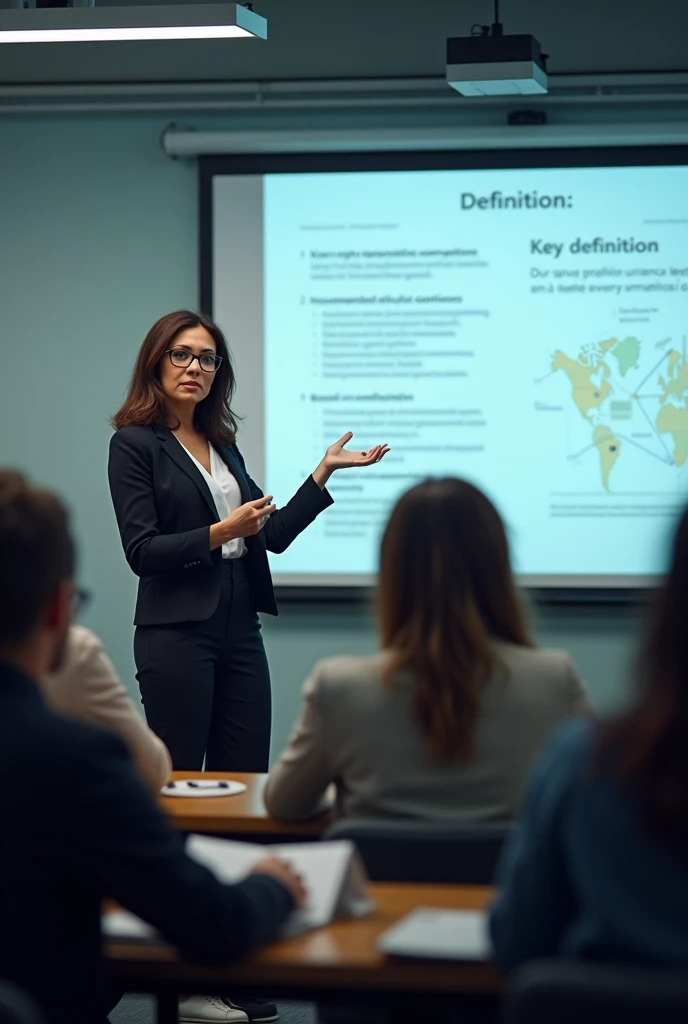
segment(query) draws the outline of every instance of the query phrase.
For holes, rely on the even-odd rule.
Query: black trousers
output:
[[[226,771],[265,772],[268,767],[271,724],[271,698],[269,670],[245,559],[223,561],[220,599],[215,614],[206,621],[160,626],[138,626],[135,631],[134,650],[139,685],[148,724],[167,746],[176,770],[201,770],[204,761],[207,770]]]

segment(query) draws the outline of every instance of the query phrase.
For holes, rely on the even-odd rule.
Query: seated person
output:
[[[529,637],[511,573],[506,532],[497,511],[484,494],[470,484],[456,479],[434,479],[421,483],[403,495],[392,512],[382,540],[379,575],[380,652],[370,657],[338,657],[319,662],[304,687],[304,708],[289,745],[271,771],[265,792],[265,807],[276,817],[295,820],[310,817],[325,807],[325,793],[331,783],[336,785],[338,813],[348,816],[388,816],[475,821],[506,820],[516,815],[529,766],[550,732],[567,717],[586,708],[584,690],[568,654],[536,649]]]
[[[204,960],[230,960],[273,937],[293,907],[304,899],[301,884],[288,866],[272,858],[262,861],[252,876],[237,885],[226,886],[185,854],[183,837],[168,824],[133,767],[124,743],[113,734],[54,713],[44,700],[38,681],[59,667],[68,635],[74,591],[74,552],[64,508],[53,495],[28,485],[19,473],[0,470],[0,774],[8,781],[3,793],[4,827],[0,844],[1,974],[37,999],[49,1024],[98,1021],[104,1014],[105,996],[100,958],[100,902],[107,896],[147,920],[186,954]]]
[[[497,962],[507,971],[530,959],[557,957],[685,969],[688,965],[688,682],[688,511],[678,527],[670,571],[658,598],[639,663],[639,694],[629,711],[604,722],[578,721],[561,729],[537,765],[512,842],[505,851],[500,872],[500,895],[491,911],[491,932]]]
[[[167,783],[171,769],[171,758],[164,744],[147,725],[136,709],[97,636],[91,631],[81,626],[72,625],[69,631],[64,658],[59,670],[49,674],[41,682],[41,688],[47,701],[55,711],[114,731],[124,741],[139,772],[155,793]]]

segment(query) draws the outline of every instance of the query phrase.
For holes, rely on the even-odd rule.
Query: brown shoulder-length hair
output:
[[[117,430],[130,425],[160,424],[170,426],[169,415],[160,381],[160,362],[181,331],[200,326],[206,329],[215,342],[217,355],[223,359],[217,371],[209,394],[195,409],[195,423],[213,445],[230,445],[235,441],[237,430],[237,419],[230,409],[235,387],[235,377],[228,345],[220,328],[206,315],[187,310],[180,310],[161,317],[149,330],[141,346],[124,403],[112,419],[112,425]]]
[[[649,833],[684,853],[688,852],[688,670],[688,509],[681,518],[675,536],[668,574],[656,597],[638,662],[638,696],[631,709],[600,726],[596,761],[613,765],[619,777],[627,784]]]
[[[499,663],[491,641],[501,640],[524,646],[532,646],[512,575],[506,531],[496,508],[480,490],[462,479],[429,479],[406,492],[394,506],[381,542],[379,585],[379,620],[382,646],[389,654],[383,674],[384,686],[393,692],[398,672],[408,670],[413,678],[413,715],[423,735],[427,752],[440,761],[460,760],[468,763],[475,757],[474,732],[481,690]]]

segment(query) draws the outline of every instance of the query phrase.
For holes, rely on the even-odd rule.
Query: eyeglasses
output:
[[[165,351],[169,356],[172,365],[178,368],[186,368],[190,367],[194,360],[198,360],[199,366],[204,372],[211,373],[216,372],[222,362],[222,357],[208,353],[197,356],[185,349],[172,349]]]
[[[83,588],[75,587],[74,590],[72,600],[72,618],[76,619],[84,610],[90,602],[92,597],[91,592]]]

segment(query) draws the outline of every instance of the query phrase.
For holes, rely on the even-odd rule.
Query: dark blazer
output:
[[[3,793],[4,824],[0,841],[0,973],[29,992],[40,1003],[50,1024],[100,1024],[104,1019],[99,919],[102,899],[108,896],[145,919],[190,957],[214,961],[234,959],[275,935],[293,905],[291,896],[274,878],[256,875],[233,887],[219,883],[209,871],[186,856],[181,835],[169,825],[133,768],[123,743],[112,734],[56,715],[47,707],[35,683],[11,665],[0,663],[0,772],[6,783]]]
[[[141,626],[207,620],[215,611],[219,600],[221,548],[209,551],[209,526],[219,521],[212,496],[199,470],[167,426],[126,426],[111,437],[108,473],[112,499],[127,562],[140,579],[134,623]],[[256,611],[278,614],[266,551],[282,552],[333,500],[310,476],[284,507],[276,511],[257,535],[246,538],[248,565],[255,595]],[[243,502],[259,499],[264,494],[247,473],[243,459],[236,445],[217,449],[238,482]]]

